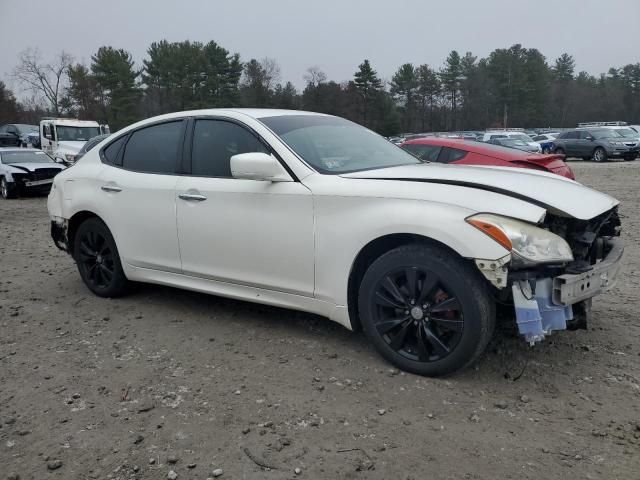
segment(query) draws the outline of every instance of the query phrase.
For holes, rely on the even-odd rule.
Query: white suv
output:
[[[174,113],[146,120],[120,131],[101,142],[72,167],[57,175],[48,202],[54,242],[71,254],[86,285],[97,295],[112,297],[125,293],[129,281],[156,283],[311,312],[328,317],[350,329],[362,328],[382,355],[401,369],[425,375],[444,375],[468,365],[480,355],[491,337],[495,320],[495,301],[511,302],[519,330],[529,343],[541,340],[552,331],[569,328],[582,322],[592,297],[611,286],[618,269],[623,248],[618,238],[617,200],[559,176],[528,170],[446,165],[426,163],[365,128],[333,116],[295,111],[226,109]]]

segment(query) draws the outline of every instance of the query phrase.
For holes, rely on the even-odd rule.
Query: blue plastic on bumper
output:
[[[553,331],[566,329],[566,322],[574,318],[571,305],[563,306],[553,304],[552,297],[552,278],[537,279],[534,293],[528,281],[516,281],[512,286],[513,295],[516,314],[516,321],[520,334],[524,336],[526,341],[531,343],[542,340]]]

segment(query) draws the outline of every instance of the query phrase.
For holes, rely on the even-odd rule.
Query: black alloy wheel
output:
[[[374,316],[375,328],[389,346],[397,353],[411,360],[423,362],[431,362],[443,359],[453,351],[459,342],[464,328],[464,317],[460,303],[449,287],[445,286],[437,273],[417,266],[407,266],[390,272],[381,278],[376,286]]]
[[[359,288],[358,301],[358,312],[363,329],[378,351],[389,361],[399,368],[420,375],[437,376],[450,374],[471,364],[482,354],[492,334],[495,321],[495,306],[489,291],[488,283],[473,264],[440,246],[428,244],[411,244],[396,248],[384,254],[372,263],[365,273]]]
[[[99,296],[112,297],[121,295],[126,289],[128,283],[121,266],[118,251],[113,238],[105,224],[97,218],[90,218],[81,224],[76,233],[74,243],[74,255],[81,277],[89,289]]]

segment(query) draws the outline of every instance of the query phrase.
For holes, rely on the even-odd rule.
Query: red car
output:
[[[554,173],[570,179],[575,180],[574,173],[564,160],[565,156],[557,154],[538,154],[486,143],[457,139],[437,137],[424,137],[404,142],[401,147],[422,159],[433,162],[459,164],[526,168]]]

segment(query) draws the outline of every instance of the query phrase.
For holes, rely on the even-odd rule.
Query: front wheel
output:
[[[602,147],[598,147],[594,150],[593,155],[593,160],[596,162],[603,162],[607,160],[607,153]]]
[[[416,244],[399,247],[384,254],[373,263],[366,272],[359,288],[358,307],[364,331],[382,356],[399,368],[419,375],[436,376],[450,374],[471,364],[482,354],[491,337],[495,321],[495,307],[484,280],[473,266],[440,247],[428,245]]]
[[[0,180],[0,194],[3,199],[9,199],[16,198],[16,188],[14,182],[8,182],[3,176]]]
[[[97,295],[103,297],[116,297],[124,294],[128,286],[128,281],[124,274],[115,242],[107,226],[97,218],[90,218],[80,225],[75,235],[73,253],[81,278],[90,290]]]

